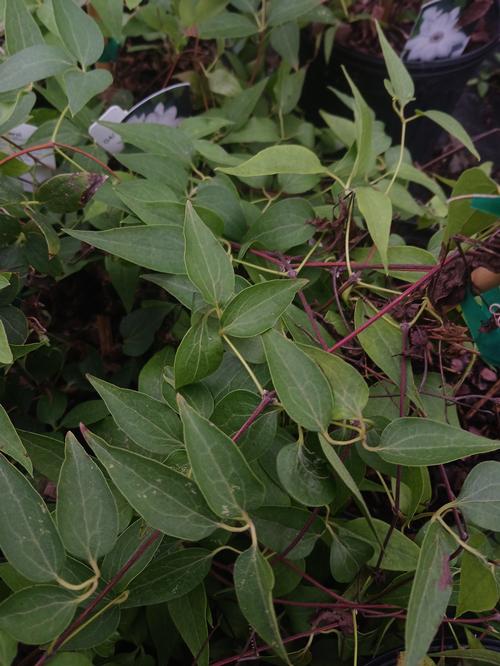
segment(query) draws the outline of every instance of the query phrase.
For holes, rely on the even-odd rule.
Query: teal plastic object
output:
[[[463,315],[465,320],[482,358],[493,366],[500,368],[500,286],[476,296],[468,289],[466,297],[461,306]]]
[[[103,62],[103,63],[116,61],[118,58],[121,46],[117,41],[112,38],[110,38],[105,45],[104,50],[100,58],[99,57],[99,62]]]
[[[471,203],[471,207],[476,210],[486,213],[494,215],[500,217],[500,196],[491,195],[487,196],[485,195],[481,196],[479,195],[477,196],[473,196]]]

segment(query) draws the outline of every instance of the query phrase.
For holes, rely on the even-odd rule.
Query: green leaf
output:
[[[198,666],[208,666],[209,660],[208,628],[207,623],[207,598],[204,586],[200,585],[186,595],[172,600],[168,604],[168,609],[173,621],[183,640],[189,648],[192,654],[196,659]]]
[[[366,175],[372,168],[374,161],[373,136],[373,113],[366,103],[359,90],[343,67],[344,74],[348,82],[354,97],[354,118],[356,134],[356,146],[357,150],[355,162],[352,171],[352,177]]]
[[[329,383],[333,396],[333,402],[332,419],[338,420],[347,419],[360,419],[369,398],[369,390],[367,385],[360,373],[340,357],[318,348],[303,344],[298,344],[299,348],[304,352],[319,366]]]
[[[67,53],[58,47],[41,44],[28,47],[14,54],[0,65],[0,93],[12,91],[42,79],[59,74],[72,65],[72,61],[68,57]]]
[[[424,658],[431,643],[440,625],[449,602],[453,585],[449,557],[454,547],[450,542],[450,538],[438,522],[431,521],[426,532],[420,552],[416,573],[413,581],[408,608],[408,614],[405,626],[405,666],[419,666],[420,660]]]
[[[115,41],[120,42],[122,37],[123,9],[123,0],[92,0],[92,5],[97,12],[106,30]]]
[[[248,37],[257,33],[258,29],[256,22],[248,17],[234,12],[224,12],[214,17],[201,22],[198,26],[198,30],[199,34],[202,39],[239,39]]]
[[[200,548],[188,548],[167,553],[158,557],[134,580],[129,589],[131,593],[123,605],[124,608],[136,607],[167,602],[187,594],[197,587],[204,579],[210,571],[212,555],[210,551]]]
[[[375,451],[387,462],[413,467],[445,464],[469,456],[494,451],[500,448],[500,442],[473,434],[455,426],[425,418],[407,417],[397,419],[388,425],[382,433],[380,444]]]
[[[55,579],[63,566],[65,557],[62,543],[46,506],[42,499],[23,474],[19,471],[2,456],[0,456],[0,495],[3,499],[0,505],[0,547],[8,561],[15,567],[17,571],[32,581],[43,582]]]
[[[184,256],[186,269],[189,278],[207,302],[218,307],[229,299],[234,292],[235,278],[230,257],[213,234],[203,222],[189,201],[186,205],[186,213],[184,226],[185,252]]]
[[[333,401],[329,384],[319,368],[298,346],[276,331],[271,329],[262,336],[266,357],[274,387],[283,406],[292,419],[307,429],[314,431],[322,431],[326,429],[330,421],[333,405]]]
[[[75,212],[85,206],[105,181],[106,177],[99,174],[86,172],[71,173],[59,174],[50,178],[44,182],[37,188],[36,193],[37,201],[44,204],[50,211],[57,213]]]
[[[396,323],[391,324],[383,317],[377,320],[357,336],[364,350],[374,363],[382,369],[398,387],[401,379],[401,359],[403,340],[401,331],[397,327]],[[364,324],[366,320],[378,311],[372,306],[368,307],[360,298],[356,304],[355,315],[355,323],[356,329]],[[411,399],[418,403],[418,396],[414,384],[413,374],[409,361],[407,367],[407,393]]]
[[[362,566],[366,564],[373,556],[373,546],[367,541],[342,528],[339,528],[332,536],[332,542],[330,552],[330,570],[334,579],[338,582],[343,583],[349,583],[356,577]]]
[[[146,153],[150,153],[168,156],[181,166],[189,168],[194,152],[194,148],[192,140],[181,129],[153,123],[149,124],[131,123],[114,123],[102,122],[102,124],[117,133],[125,143],[129,143]]]
[[[475,466],[467,476],[457,499],[457,504],[467,520],[484,529],[500,532],[500,462],[492,461],[484,461]],[[496,445],[500,447],[500,441]]]
[[[92,663],[87,655],[79,652],[60,652],[51,659],[51,666],[92,666]],[[116,610],[119,614],[118,609],[111,609],[111,613]],[[71,648],[74,641],[69,641]],[[103,623],[101,620],[100,627]]]
[[[494,566],[488,565],[469,551],[464,550],[461,561],[459,596],[457,610],[457,617],[468,612],[481,612],[495,609],[499,596],[499,591],[495,575]],[[483,547],[488,545],[488,541],[485,535],[478,533],[469,538],[468,545],[481,551]]]
[[[71,432],[66,436],[65,458],[61,471],[57,488],[57,505],[56,510],[58,530],[66,550],[73,555],[88,562],[95,562],[113,548],[118,534],[118,512],[115,500],[101,471],[84,450]]]
[[[222,361],[224,350],[221,338],[219,334],[219,322],[205,314],[188,331],[182,340],[176,352],[174,365],[175,387],[177,389],[200,380],[209,375],[217,369]]]
[[[470,662],[486,664],[486,666],[500,666],[500,654],[491,650],[476,648],[471,649],[461,649],[449,650],[437,653],[432,653],[433,656],[442,657],[449,659],[456,659],[463,660],[466,662]]]
[[[20,438],[11,422],[7,413],[0,403],[0,451],[22,465],[31,475],[33,471],[32,463]]]
[[[315,229],[309,222],[315,218],[314,210],[309,202],[302,198],[289,198],[272,205],[252,224],[245,237],[245,241],[270,250],[284,251],[308,241],[313,237]]]
[[[319,438],[324,455],[332,467],[335,474],[351,493],[354,499],[361,509],[368,521],[371,521],[370,513],[359,488],[352,477],[350,473],[332,446],[320,434]]]
[[[233,441],[213,424],[190,407],[180,394],[177,399],[184,428],[184,439],[194,478],[208,504],[215,513],[224,519],[241,518],[245,511],[259,507],[264,502],[264,487],[249,466],[239,449]]]
[[[453,188],[449,205],[448,220],[443,239],[446,242],[455,235],[461,233],[476,233],[481,230],[482,226],[476,229],[476,224],[484,221],[489,225],[493,220],[491,216],[475,210],[471,207],[472,199],[453,200],[454,197],[458,197],[469,194],[487,194],[491,195],[497,193],[497,185],[481,168],[477,167],[476,168],[468,169],[461,174]]]
[[[217,527],[216,519],[208,508],[196,485],[185,476],[162,464],[127,450],[109,446],[100,438],[86,430],[84,434],[86,441],[92,449],[118,489],[136,511],[153,527],[171,536],[191,541],[198,541],[211,534]]]
[[[300,34],[299,26],[295,22],[290,21],[274,28],[270,34],[270,39],[271,45],[284,61],[291,65],[294,69],[298,69],[299,65],[299,56]]]
[[[60,471],[64,458],[64,447],[62,442],[57,439],[36,433],[32,433],[20,430],[18,432],[22,443],[33,462],[34,468],[45,476],[54,483],[57,483]]]
[[[253,337],[273,327],[283,313],[290,304],[297,292],[305,287],[307,280],[278,280],[265,282],[248,287],[235,296],[222,313],[221,323],[224,334],[235,337]]]
[[[370,187],[358,187],[356,190],[357,203],[360,211],[364,218],[371,237],[380,255],[382,262],[387,271],[388,263],[388,254],[389,238],[391,230],[392,218],[392,203],[388,195]]]
[[[175,225],[161,224],[163,225],[145,225],[115,228],[103,231],[77,231],[68,229],[64,229],[68,235],[104,251],[141,266],[164,273],[179,274],[184,274],[186,270],[184,262],[184,243],[182,229]]]
[[[428,111],[416,111],[417,115],[426,117],[436,123],[460,142],[480,161],[480,156],[471,138],[461,123],[452,116],[444,112],[433,110]]]
[[[309,511],[295,506],[265,506],[252,513],[251,517],[254,522],[260,542],[277,553],[284,551],[302,532],[304,525],[309,522],[311,515]],[[287,553],[287,558],[293,560],[304,558],[310,555],[323,530],[321,522],[318,518],[310,527],[301,540],[297,542],[293,549]]]
[[[303,444],[293,442],[286,445],[280,449],[276,462],[277,473],[282,486],[293,499],[306,506],[321,506],[330,504],[335,495],[335,485],[328,468],[323,459],[313,452],[309,451]]]
[[[268,25],[273,26],[279,25],[291,21],[295,21],[310,12],[321,4],[323,0],[271,0],[268,17]]]
[[[471,202],[471,207],[476,210],[493,215],[500,218],[500,196],[491,195],[486,197],[480,195],[472,197]]]
[[[217,169],[228,174],[243,178],[279,174],[322,174],[326,172],[316,155],[310,150],[302,146],[292,145],[285,145],[266,148],[236,167]]]
[[[77,608],[77,604],[74,594],[55,585],[40,585],[22,589],[9,597],[0,604],[0,627],[17,640],[28,645],[38,645],[47,643],[61,634],[71,621]]]
[[[10,637],[7,633],[0,629],[0,663],[4,666],[11,666],[12,663],[17,653],[17,641]]]
[[[378,21],[376,21],[376,27],[385,62],[395,96],[403,107],[414,98],[415,92],[415,88],[413,80],[407,70],[401,59],[394,50],[388,41],[379,25]]]
[[[36,22],[33,18],[25,2],[17,0],[5,0],[5,10],[4,27],[6,44],[8,53],[11,55],[26,48],[44,43],[42,34]]]
[[[182,443],[182,433],[181,424],[177,415],[166,404],[137,391],[117,387],[103,380],[88,375],[89,381],[104,401],[118,427],[142,448],[149,451],[166,454],[170,451],[172,447],[178,448]]]
[[[104,40],[97,23],[72,0],[52,0],[53,15],[61,39],[66,47],[84,67],[91,65],[99,59],[104,49]]]
[[[417,544],[398,530],[394,530],[389,541],[384,550],[384,555],[381,561],[380,569],[390,571],[415,571],[420,550]],[[370,542],[374,550],[374,554],[367,564],[373,567],[378,563],[381,550],[381,546],[384,542],[390,527],[386,522],[372,518],[370,522],[365,518],[358,518],[344,524],[344,528],[358,536]]]
[[[88,72],[84,72],[77,70],[67,72],[64,76],[64,85],[65,91],[68,97],[69,105],[72,115],[76,115],[92,98],[102,92],[112,84],[113,79],[111,73],[106,70],[101,69],[97,69]]]
[[[140,519],[133,522],[118,538],[114,547],[104,558],[101,565],[101,574],[104,579],[109,582],[122,568],[134,554],[137,550],[152,534],[153,530],[145,526],[143,521]],[[130,584],[148,565],[155,555],[162,542],[162,536],[159,536],[147,549],[132,565],[114,587],[115,593],[119,594],[128,588]]]
[[[234,583],[239,607],[245,618],[267,644],[271,646],[281,659],[290,664],[285,648],[282,641],[272,599],[272,590],[274,586],[274,575],[270,565],[255,545],[238,555],[234,567]]]

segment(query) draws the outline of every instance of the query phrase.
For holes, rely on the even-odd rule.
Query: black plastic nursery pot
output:
[[[402,649],[395,649],[378,657],[372,661],[366,662],[364,666],[397,666],[397,661]],[[441,643],[434,643],[429,650],[429,655],[433,652],[440,652],[446,650],[456,649],[456,644],[451,642],[444,645]],[[481,641],[484,648],[497,653],[500,653],[500,641],[486,639]],[[452,662],[456,666],[460,663],[457,659],[453,659]]]
[[[346,106],[327,88],[331,86],[344,92],[349,92],[349,88],[341,66],[344,66],[379,120],[385,124],[386,130],[394,142],[398,143],[401,131],[401,124],[392,107],[391,99],[384,86],[384,79],[388,78],[387,70],[383,60],[340,45],[335,43],[329,64],[325,65],[321,55],[310,65],[301,102],[303,107],[311,118],[318,120],[318,111],[322,109],[337,115],[347,115]],[[456,58],[436,60],[431,62],[413,62],[405,63],[415,83],[416,102],[408,106],[407,115],[411,115],[415,109],[426,110],[436,110],[452,113],[469,80],[475,76],[483,61],[498,48],[500,4],[495,3],[489,19],[492,37],[489,42]],[[431,157],[442,131],[438,126],[425,118],[408,125],[407,144],[414,159],[422,163]]]

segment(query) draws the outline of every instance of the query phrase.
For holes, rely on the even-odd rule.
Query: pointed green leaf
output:
[[[413,99],[415,92],[415,87],[412,79],[401,59],[394,50],[388,41],[379,25],[378,21],[376,21],[376,26],[379,39],[387,69],[389,73],[390,80],[395,96],[403,106]]]
[[[198,541],[212,533],[217,527],[216,519],[208,508],[196,485],[185,476],[162,464],[127,450],[109,446],[100,438],[85,429],[84,435],[87,442],[92,449],[118,489],[136,511],[153,527],[171,536],[192,541]]]
[[[32,16],[25,2],[17,0],[5,0],[5,10],[4,27],[7,50],[10,55],[25,48],[35,45],[44,44],[43,36],[36,22]]]
[[[67,433],[65,449],[65,458],[61,471],[57,488],[57,505],[56,510],[58,530],[66,550],[73,555],[89,562],[94,562],[113,548],[118,534],[118,512],[115,500],[101,471],[84,450],[72,433]]]
[[[52,519],[45,504],[40,496],[21,472],[0,455],[0,496],[3,500],[0,504],[0,547],[8,561],[15,567],[17,571],[32,581],[43,582],[55,579],[63,566],[65,557],[63,546]]]
[[[319,438],[324,455],[332,467],[335,474],[351,493],[354,499],[368,520],[371,521],[370,513],[359,488],[356,484],[350,473],[332,446],[320,434]]]
[[[338,420],[343,419],[359,419],[368,401],[369,395],[369,389],[361,374],[354,368],[340,357],[329,353],[319,348],[299,343],[298,347],[317,363],[328,381],[333,395],[333,403],[332,419]]]
[[[276,203],[263,212],[251,226],[245,237],[245,241],[268,250],[284,251],[308,241],[313,237],[315,229],[310,222],[315,216],[314,210],[309,202],[303,198],[288,198]]]
[[[73,70],[65,73],[64,78],[65,91],[68,97],[70,110],[72,115],[76,115],[92,98],[102,92],[112,84],[113,79],[111,73],[106,70],[101,69],[98,69],[87,72],[83,72],[79,70]]]
[[[88,376],[89,381],[104,401],[108,409],[119,428],[142,448],[149,451],[166,454],[173,447],[178,448],[182,443],[182,432],[180,420],[175,412],[163,402],[158,401],[143,393],[128,389],[122,389],[96,377]]]
[[[383,431],[380,444],[375,451],[387,462],[413,467],[435,465],[448,463],[470,455],[476,455],[500,449],[500,441],[488,439],[471,433],[455,426],[425,418],[407,417],[394,420]]]
[[[279,479],[283,487],[290,496],[305,506],[322,506],[330,504],[335,495],[335,483],[325,462],[322,458],[313,452],[308,451],[304,445],[293,442],[282,447],[279,452],[276,461],[276,466]]]
[[[319,518],[313,522],[306,534],[302,535],[303,527],[310,521],[311,513],[305,509],[294,506],[264,506],[250,514],[256,528],[259,542],[278,553],[283,551],[300,535],[304,536],[296,544],[292,550],[287,553],[287,558],[293,560],[304,558],[310,555],[317,541],[324,529]]]
[[[443,112],[435,110],[431,110],[429,111],[417,111],[417,115],[424,116],[436,123],[460,142],[479,160],[480,156],[470,136],[461,123],[452,116]]]
[[[455,544],[443,529],[438,522],[431,522],[428,527],[421,548],[416,572],[411,591],[405,628],[405,666],[418,666],[427,653],[429,647],[440,625],[449,602],[453,586],[449,560],[449,556],[452,552]]]
[[[495,574],[494,565],[488,565],[469,551],[464,550],[461,560],[459,596],[457,610],[457,617],[467,612],[481,612],[495,609],[499,596],[499,591]],[[488,540],[485,535],[478,533],[471,536],[468,540],[468,545],[482,552],[488,547]]]
[[[326,429],[330,421],[333,405],[333,401],[330,386],[319,368],[297,345],[286,338],[275,330],[270,330],[262,336],[267,361],[273,383],[280,400],[290,417],[306,428],[313,431],[322,431]]]
[[[225,519],[241,517],[245,511],[259,507],[264,502],[264,487],[254,474],[236,444],[212,423],[200,415],[179,395],[178,400],[181,417],[183,422],[185,443],[194,478],[207,502],[215,513]]]
[[[198,666],[208,666],[209,660],[208,630],[207,621],[207,598],[204,586],[200,585],[186,595],[170,601],[168,605],[169,612],[176,627],[182,638],[189,648],[192,654],[196,659]]]
[[[31,475],[33,471],[33,467],[25,448],[10,419],[5,409],[0,404],[0,451],[22,465]]]
[[[384,550],[384,555],[381,561],[380,569],[390,571],[415,571],[420,550],[417,544],[398,530],[394,530],[389,541]],[[370,542],[374,550],[374,554],[367,564],[373,567],[378,563],[381,550],[381,546],[384,542],[390,527],[386,522],[372,518],[370,522],[365,518],[358,518],[343,524],[345,528],[356,535]]]
[[[354,99],[354,116],[356,135],[356,157],[352,172],[352,176],[363,176],[371,169],[374,162],[373,135],[373,113],[366,103],[359,90],[345,69],[343,68],[344,74],[350,86]]]
[[[34,468],[53,482],[57,483],[61,466],[64,459],[64,447],[62,442],[54,438],[34,433],[19,430],[18,432],[22,442],[33,462]]]
[[[163,225],[145,225],[115,228],[104,231],[79,231],[64,229],[67,234],[99,249],[143,267],[161,272],[175,274],[182,274],[186,272],[183,255],[184,251],[184,242],[181,228],[175,225],[161,224]]]
[[[17,641],[5,632],[2,630],[0,630],[0,663],[4,666],[11,666],[17,653]]]
[[[462,649],[449,650],[441,652],[433,653],[433,656],[444,657],[447,659],[459,660],[450,663],[460,664],[462,659],[466,663],[476,663],[483,664],[486,666],[500,666],[500,654],[491,650],[486,649],[474,648],[469,649],[464,648]]]
[[[271,0],[268,18],[268,22],[270,26],[280,25],[289,21],[295,21],[310,12],[321,4],[323,0]]]
[[[225,309],[221,319],[224,334],[236,337],[253,337],[273,327],[279,318],[290,304],[297,292],[305,287],[307,280],[270,280],[270,281],[254,285],[245,289],[235,296]]]
[[[387,257],[392,220],[392,203],[388,195],[370,187],[358,187],[356,190],[357,201],[359,209],[364,218],[371,237],[380,255],[383,265],[387,269],[388,264],[388,255]]]
[[[186,211],[184,227],[185,249],[184,259],[187,273],[189,278],[207,302],[216,306],[221,305],[229,299],[234,291],[235,279],[231,259],[220,243],[204,223],[194,209],[189,201],[186,205]]]
[[[222,361],[224,350],[219,331],[219,322],[207,315],[200,318],[187,332],[177,349],[174,364],[175,387],[178,389],[184,386],[198,381],[209,375],[217,369]]]
[[[401,357],[403,341],[402,334],[395,322],[391,323],[384,316],[375,321],[366,329],[357,336],[364,350],[374,363],[382,369],[395,384],[399,387],[401,376]],[[378,311],[372,306],[368,307],[360,298],[355,307],[355,323],[356,329],[364,324],[366,320]],[[407,392],[410,398],[418,404],[419,399],[414,384],[414,380],[411,365],[407,361]]]
[[[308,149],[302,146],[290,145],[274,146],[263,150],[238,166],[229,168],[220,168],[218,170],[228,174],[243,178],[279,174],[323,174],[327,171],[322,165],[315,153]]]
[[[72,0],[52,0],[53,14],[60,38],[66,47],[84,67],[95,63],[102,54],[104,47],[104,39],[97,23]]]
[[[8,92],[25,86],[39,80],[59,74],[72,65],[67,53],[59,47],[40,44],[25,48],[11,56],[0,65],[0,93]]]
[[[38,645],[47,643],[61,634],[71,621],[75,613],[77,606],[75,599],[75,594],[55,585],[40,585],[25,588],[13,594],[0,604],[0,627],[17,640],[28,645]]]
[[[338,582],[343,583],[349,583],[354,579],[360,570],[373,556],[374,549],[370,543],[361,537],[339,527],[338,529],[332,536],[332,542],[330,552],[330,570],[334,579]]]
[[[186,548],[159,556],[134,580],[130,587],[130,594],[123,606],[127,608],[167,602],[187,594],[201,583],[210,571],[212,556],[210,551],[200,548]]]
[[[115,576],[134,554],[137,550],[152,534],[153,530],[145,525],[143,521],[140,519],[133,522],[118,538],[114,547],[105,557],[101,566],[101,575],[108,583]],[[114,587],[114,591],[119,594],[128,588],[130,584],[148,565],[155,555],[162,542],[162,536],[160,536],[149,547],[134,563],[120,580]]]
[[[484,461],[475,466],[467,476],[457,499],[457,504],[467,520],[484,529],[500,532],[500,462],[492,461]],[[500,442],[496,443],[500,448]]]
[[[282,641],[272,599],[272,590],[274,586],[274,575],[270,565],[260,552],[256,546],[252,546],[238,556],[234,568],[234,581],[236,593],[240,610],[250,624],[267,644],[288,664],[290,664],[285,648]]]

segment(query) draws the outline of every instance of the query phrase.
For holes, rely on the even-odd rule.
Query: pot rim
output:
[[[495,12],[493,19],[496,23],[496,28],[494,36],[489,41],[467,53],[454,58],[439,59],[427,62],[403,62],[410,73],[424,73],[430,70],[439,71],[460,68],[481,58],[485,55],[500,42],[500,0],[497,0],[490,11]],[[335,40],[334,45],[334,49],[365,65],[370,65],[374,68],[385,67],[385,60],[379,56],[368,54],[351,47],[341,44]]]

